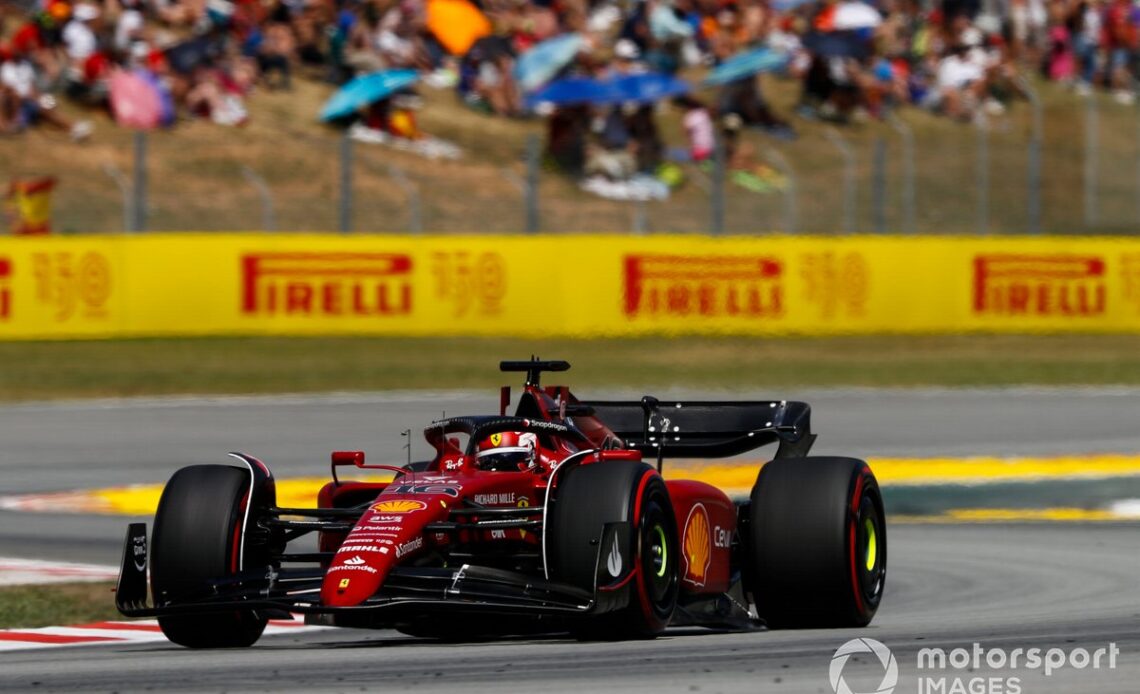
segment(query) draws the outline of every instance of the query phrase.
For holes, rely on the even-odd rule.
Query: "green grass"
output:
[[[113,584],[100,582],[6,587],[0,588],[0,628],[29,628],[77,624],[123,618],[114,607]]]
[[[254,338],[0,343],[0,400],[197,393],[266,393],[344,390],[487,388],[519,380],[496,371],[499,359],[538,356],[567,359],[574,365],[565,382],[578,387],[627,386],[684,386],[732,389],[799,386],[971,386],[1031,384],[1140,384],[1140,336],[897,336],[814,339],[691,338],[614,340],[420,339],[342,338]]]

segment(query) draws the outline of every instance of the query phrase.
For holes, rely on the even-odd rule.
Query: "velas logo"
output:
[[[617,535],[615,534],[613,539],[613,543],[607,561],[607,569],[611,577],[616,578],[620,575],[623,567],[623,560],[619,548]]]
[[[879,641],[868,638],[857,638],[844,643],[835,651],[830,664],[829,675],[830,683],[835,694],[891,694],[898,683],[898,664],[890,649]],[[844,670],[852,656],[864,655],[862,654],[873,654],[884,671],[877,687],[873,689],[854,691],[844,677]]]
[[[1105,313],[1107,301],[1106,262],[1102,256],[1065,255],[993,254],[976,256],[974,260],[973,310],[975,314],[1006,316],[1097,316]]]
[[[426,509],[427,505],[424,501],[414,500],[398,499],[400,500],[388,500],[379,502],[370,508],[374,511],[384,513],[403,514]]]
[[[243,314],[255,316],[285,315],[290,316],[352,316],[381,317],[407,315],[412,311],[412,259],[409,255],[378,253],[265,253],[242,256],[242,287],[241,309]]]
[[[711,561],[711,547],[710,526],[707,512],[703,504],[698,503],[692,507],[686,521],[683,533],[682,552],[685,564],[685,572],[682,580],[697,586],[704,586]]]
[[[702,256],[637,255],[624,257],[624,313],[629,317],[676,316],[735,317],[748,319],[782,316],[784,303],[783,267],[778,259],[760,256]]]

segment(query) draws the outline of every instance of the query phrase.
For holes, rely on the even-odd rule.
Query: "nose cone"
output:
[[[425,524],[445,518],[448,512],[448,502],[426,496],[418,497],[390,498],[383,496],[363,515],[338,549],[322,583],[321,598],[323,604],[336,607],[358,606],[379,591],[393,566],[423,550],[425,543],[422,535]]]

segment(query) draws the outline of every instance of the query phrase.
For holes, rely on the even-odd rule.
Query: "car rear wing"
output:
[[[638,401],[584,401],[576,404],[588,409],[631,448],[656,457],[718,458],[740,454],[773,443],[780,443],[775,458],[805,457],[815,439],[810,427],[810,407],[806,402],[790,401],[660,401],[649,395]]]

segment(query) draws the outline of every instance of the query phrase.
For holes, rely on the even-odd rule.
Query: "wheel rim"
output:
[[[873,520],[867,517],[864,521],[864,530],[866,538],[865,559],[865,567],[868,572],[872,572],[876,566],[877,560],[877,532]]]
[[[857,528],[859,540],[856,551],[860,587],[864,597],[871,605],[876,605],[882,592],[886,558],[886,546],[878,508],[870,496],[865,496],[861,502]]]
[[[669,548],[670,537],[667,526],[672,521],[666,517],[660,505],[656,503],[649,503],[643,511],[640,536],[641,546],[641,565],[642,581],[647,595],[657,613],[671,613],[677,587],[677,575],[672,565],[673,555]]]
[[[659,521],[649,525],[645,538],[644,561],[645,572],[647,576],[652,600],[656,603],[660,603],[668,597],[672,582],[670,573],[669,556],[667,537],[664,527]]]
[[[661,579],[666,576],[668,567],[668,551],[664,529],[660,524],[655,524],[650,532],[650,539],[649,548],[651,559],[651,564],[655,578]]]

